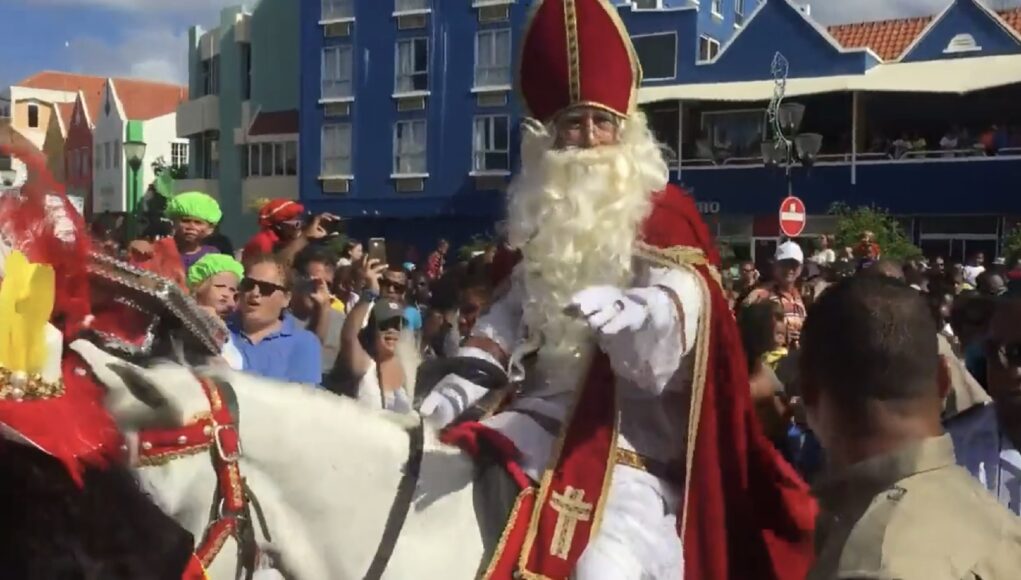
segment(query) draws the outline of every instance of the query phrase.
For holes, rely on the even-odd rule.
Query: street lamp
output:
[[[135,214],[139,196],[138,176],[146,151],[147,143],[137,140],[129,140],[124,143],[123,150],[128,165],[131,170],[129,193],[127,204],[127,209],[129,224],[128,232],[130,238],[134,238],[136,221]]]

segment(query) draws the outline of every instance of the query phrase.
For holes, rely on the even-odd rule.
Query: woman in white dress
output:
[[[380,299],[379,282],[381,267],[375,266],[366,276],[367,287],[358,303],[349,313],[342,332],[340,355],[337,362],[341,372],[356,384],[353,396],[366,407],[404,413],[412,412],[415,375],[420,360],[414,336],[405,326],[403,303],[386,298]]]
[[[187,272],[187,279],[192,295],[198,304],[222,321],[232,314],[237,306],[238,285],[244,274],[244,269],[240,262],[228,255],[220,254],[208,254],[196,262]],[[242,356],[230,338],[231,334],[227,333],[227,340],[220,355],[231,369],[243,370]]]

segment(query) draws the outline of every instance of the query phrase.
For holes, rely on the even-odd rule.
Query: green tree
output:
[[[829,213],[837,217],[837,225],[835,236],[837,247],[854,247],[859,243],[863,232],[870,231],[875,234],[875,240],[882,250],[882,257],[901,260],[921,257],[922,251],[911,242],[899,222],[884,209],[874,206],[866,206],[852,207],[840,201],[831,207]]]

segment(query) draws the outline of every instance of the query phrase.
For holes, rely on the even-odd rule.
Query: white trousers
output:
[[[676,510],[680,503],[679,493],[672,486],[645,472],[619,465],[614,468],[613,479],[600,527],[595,538],[591,540],[575,568],[575,580],[684,580],[682,544],[677,534]]]

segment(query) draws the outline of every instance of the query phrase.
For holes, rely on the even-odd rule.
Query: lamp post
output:
[[[772,69],[775,85],[773,98],[767,111],[772,137],[761,144],[763,159],[766,166],[781,167],[785,170],[787,187],[786,196],[793,196],[792,169],[799,163],[809,169],[814,163],[821,148],[823,136],[817,133],[799,133],[806,108],[802,103],[784,102],[788,68],[788,62],[782,54],[777,52],[773,58]]]
[[[129,238],[133,238],[135,234],[136,218],[135,213],[139,196],[138,175],[140,169],[146,152],[146,143],[138,140],[129,140],[124,143],[123,149],[128,165],[131,170],[129,192],[126,207],[129,225],[128,230]]]

